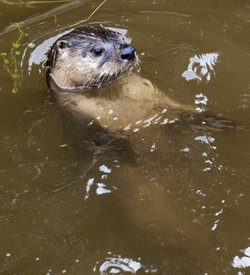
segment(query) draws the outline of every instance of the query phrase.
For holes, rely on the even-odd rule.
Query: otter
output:
[[[215,120],[213,116],[198,112],[194,106],[181,104],[173,100],[160,90],[149,80],[133,72],[132,69],[138,65],[139,60],[135,48],[131,45],[126,37],[120,33],[100,26],[85,26],[74,30],[59,38],[52,46],[48,55],[47,66],[47,82],[50,89],[54,92],[60,105],[77,119],[81,119],[83,125],[87,126],[99,133],[101,132],[106,133],[105,137],[127,137],[131,132],[135,132],[140,128],[145,128],[152,124],[168,124],[177,123],[181,121],[191,121],[199,119],[204,124],[217,125],[219,120]],[[227,126],[226,120],[222,122]]]
[[[152,82],[132,70],[138,66],[139,60],[135,48],[130,44],[128,38],[116,31],[100,26],[87,25],[73,30],[56,40],[49,51],[46,65],[47,71],[47,84],[52,91],[63,111],[70,119],[70,124],[75,124],[74,130],[75,144],[79,145],[79,140],[92,145],[114,145],[118,140],[126,144],[122,150],[145,153],[145,149],[152,145],[152,133],[158,132],[158,137],[163,129],[184,125],[218,130],[231,129],[236,126],[230,121],[207,111],[200,112],[195,106],[178,103],[156,87]],[[164,148],[166,138],[162,138],[158,143],[162,142]]]
[[[196,110],[195,106],[179,103],[172,99],[159,89],[149,80],[144,78],[132,70],[138,66],[139,60],[136,51],[127,38],[120,33],[101,26],[85,26],[74,30],[59,38],[52,46],[48,54],[47,66],[47,83],[63,112],[69,119],[68,125],[72,126],[69,132],[71,138],[76,140],[75,145],[82,143],[84,148],[87,143],[87,152],[92,148],[97,151],[101,148],[108,148],[107,154],[119,151],[122,160],[129,161],[129,165],[123,165],[118,174],[114,168],[109,176],[114,178],[113,182],[122,182],[126,178],[125,187],[120,186],[124,197],[122,204],[119,196],[116,207],[120,206],[122,211],[129,208],[128,215],[140,229],[155,236],[154,241],[163,242],[158,236],[168,239],[169,235],[178,240],[181,229],[188,235],[195,235],[190,237],[192,246],[194,238],[199,243],[204,243],[202,234],[193,229],[192,223],[175,210],[175,204],[171,202],[164,188],[159,188],[162,184],[175,185],[175,174],[172,178],[171,172],[172,166],[179,168],[179,165],[176,149],[171,156],[171,151],[174,146],[166,138],[166,131],[183,123],[186,125],[198,123],[201,127],[205,126],[219,128],[231,128],[231,122],[205,112],[200,112]],[[117,156],[116,154],[110,165],[116,166]],[[184,182],[188,181],[188,176],[183,172],[182,178]],[[145,163],[147,161],[146,165],[137,165],[141,158]],[[129,158],[124,157],[125,151],[129,152]],[[154,173],[153,164],[157,167]],[[155,227],[148,224],[152,221]],[[166,166],[169,159],[170,165]],[[130,158],[131,151],[133,159]],[[132,165],[134,160],[136,165]],[[160,165],[165,166],[160,169]],[[89,168],[87,173],[91,173]],[[92,178],[97,178],[96,174]]]

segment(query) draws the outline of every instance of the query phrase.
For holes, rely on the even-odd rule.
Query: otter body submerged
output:
[[[131,71],[138,62],[135,50],[121,34],[101,27],[92,27],[88,26],[73,31],[57,40],[53,45],[49,53],[47,64],[47,83],[56,96],[58,102],[66,115],[70,119],[68,125],[72,126],[73,130],[68,130],[71,140],[78,147],[87,143],[87,149],[94,148],[93,160],[83,177],[87,179],[86,173],[91,173],[91,169],[96,169],[98,176],[99,168],[103,163],[100,152],[99,148],[105,152],[105,161],[109,160],[112,170],[107,179],[120,184],[118,190],[120,195],[109,197],[109,199],[117,199],[114,208],[118,208],[117,213],[126,213],[123,218],[128,219],[128,225],[137,226],[143,232],[150,234],[153,244],[157,243],[161,247],[171,240],[185,239],[188,249],[196,245],[205,245],[210,242],[193,222],[181,212],[177,210],[168,193],[168,186],[175,186],[177,177],[179,182],[186,184],[189,180],[189,169],[179,164],[183,154],[172,142],[176,140],[175,132],[172,140],[166,138],[167,124],[176,126],[178,122],[194,122],[198,121],[201,126],[205,124],[217,128],[231,128],[231,123],[210,114],[197,112],[193,106],[180,104],[174,101],[152,84],[152,82]],[[174,169],[181,170],[180,174],[171,173]],[[117,147],[120,153],[113,158],[113,152],[117,152]],[[134,165],[134,158],[137,164],[142,160],[143,165]],[[95,174],[88,177],[98,180]],[[189,131],[187,138],[193,138]],[[119,173],[116,173],[116,167],[120,167]],[[115,145],[108,148],[102,145]],[[111,210],[108,206],[103,212]],[[119,166],[120,159],[124,165]],[[105,181],[101,177],[100,182]],[[173,245],[173,241],[169,242]]]
[[[171,99],[153,85],[151,81],[131,72],[133,68],[138,62],[135,50],[121,34],[101,27],[86,26],[73,31],[57,40],[52,47],[47,62],[47,81],[50,89],[54,91],[61,106],[76,118],[81,119],[86,126],[97,125],[99,130],[102,129],[114,136],[127,135],[129,129],[137,128],[139,124],[143,127],[147,126],[149,121],[153,122],[153,120],[163,124],[177,120],[183,119],[183,113],[188,112],[192,114],[196,113],[195,108],[190,106],[177,103]]]

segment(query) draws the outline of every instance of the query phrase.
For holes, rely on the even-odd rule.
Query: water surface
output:
[[[72,28],[91,14],[100,2],[87,0],[80,1],[0,1],[0,38],[1,68],[0,95],[1,143],[0,194],[1,198],[0,215],[0,274],[123,274],[224,274],[248,274],[250,263],[250,215],[250,167],[249,123],[250,107],[250,39],[249,35],[250,15],[249,1],[166,1],[162,0],[144,1],[107,1],[86,23],[100,22],[107,26],[127,30],[141,60],[141,75],[149,79],[164,92],[178,101],[187,104],[196,104],[199,110],[207,110],[233,120],[237,126],[234,130],[211,129],[199,127],[164,127],[156,133],[154,120],[145,133],[138,131],[138,143],[146,144],[136,160],[125,152],[99,149],[86,151],[78,150],[81,142],[73,132],[67,132],[61,112],[46,86],[44,67],[47,51],[57,36]]]

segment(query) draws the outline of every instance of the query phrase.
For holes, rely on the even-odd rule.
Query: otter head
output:
[[[97,87],[104,83],[109,83],[114,80],[119,78],[129,72],[137,61],[135,50],[123,35],[117,32],[98,26],[86,26],[74,30],[58,39],[52,46],[48,55],[47,66],[47,76],[48,84],[52,89],[67,90],[82,90],[86,88]]]

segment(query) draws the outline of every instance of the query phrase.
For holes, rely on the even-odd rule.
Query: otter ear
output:
[[[46,66],[49,70],[50,69],[54,66],[58,53],[58,48],[54,45],[53,45],[50,50],[48,54],[48,58],[46,62]]]
[[[56,46],[57,44],[57,48],[63,49],[69,47],[70,46],[68,41],[66,40],[59,40],[58,42],[57,40]]]

